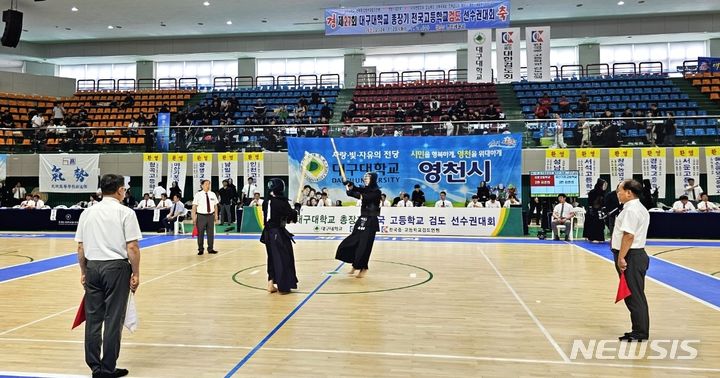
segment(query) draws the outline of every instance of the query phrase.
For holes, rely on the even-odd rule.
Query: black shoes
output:
[[[205,251],[201,250],[196,254],[201,255],[205,254],[204,253],[204,252]]]
[[[208,253],[211,254],[216,254],[219,252],[216,250],[209,250]]]
[[[636,334],[630,333],[626,333],[618,338],[620,341],[633,342],[642,342],[647,340],[648,338]]]
[[[128,375],[129,371],[126,369],[121,369],[117,368],[114,372],[110,373],[93,373],[92,376],[94,378],[108,378],[123,377]]]

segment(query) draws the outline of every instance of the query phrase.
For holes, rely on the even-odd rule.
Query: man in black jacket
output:
[[[229,186],[229,181],[226,179],[222,181],[222,188],[219,189],[218,192],[220,196],[220,213],[221,223],[223,226],[226,222],[231,226],[234,222],[234,204],[237,202],[238,196],[237,190],[233,186]]]
[[[413,206],[414,207],[423,207],[425,203],[425,197],[424,193],[421,189],[420,185],[416,184],[412,193],[411,202],[412,200]]]

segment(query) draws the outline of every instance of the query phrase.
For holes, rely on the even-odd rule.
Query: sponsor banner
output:
[[[550,26],[543,26],[541,27],[526,27],[525,31],[526,39],[527,69],[527,81],[549,81],[552,79],[550,75]]]
[[[468,30],[468,52],[467,56],[468,60],[467,64],[468,70],[468,82],[479,83],[489,83],[493,82],[493,78],[491,64],[492,42],[492,29],[481,29],[479,30]]]
[[[167,180],[165,187],[169,194],[169,190],[172,186],[173,182],[178,182],[178,187],[182,190],[185,186],[186,179],[187,175],[187,165],[188,155],[185,153],[168,153],[168,165]]]
[[[610,181],[610,190],[614,190],[621,181],[633,178],[633,148],[609,148],[609,163],[611,180]]]
[[[212,176],[212,169],[213,153],[193,153],[193,194],[201,189],[200,184],[202,180],[211,180]],[[185,196],[189,198],[192,198],[192,196]]]
[[[666,179],[666,173],[667,169],[666,164],[666,148],[641,148],[641,163],[643,179],[650,179],[651,187],[658,190],[658,198],[665,198],[667,180]]]
[[[264,181],[264,154],[261,152],[255,152],[249,153],[245,152],[243,155],[243,174],[244,180],[246,183],[248,177],[254,177],[254,182],[260,192],[264,193],[265,188]]]
[[[688,179],[693,178],[698,185],[700,182],[700,174],[699,147],[673,147],[674,163],[675,193],[677,198],[684,193],[684,188],[687,183]]]
[[[40,155],[39,176],[40,191],[47,193],[71,193],[96,192],[99,186],[99,154],[52,154],[50,155]]]
[[[706,192],[710,195],[720,195],[720,146],[715,146],[711,147],[705,147],[707,170],[707,185]]]
[[[335,8],[325,9],[325,34],[329,36],[334,35],[348,35],[394,33],[458,31],[471,29],[508,27],[510,20],[510,0],[502,1],[431,3],[423,4]]]
[[[545,171],[561,171],[570,170],[570,149],[546,149],[545,167]]]
[[[231,179],[233,184],[236,184],[237,179],[238,175],[238,152],[226,152],[224,153],[218,153],[218,177],[221,184],[223,180],[227,180]]]
[[[142,193],[152,193],[154,189],[162,180],[162,167],[163,153],[143,153],[143,176]],[[126,176],[127,181],[129,182],[129,178]]]
[[[497,48],[496,52],[497,64],[497,83],[507,83],[521,80],[520,71],[520,28],[505,28],[503,29],[496,29],[496,44]]]

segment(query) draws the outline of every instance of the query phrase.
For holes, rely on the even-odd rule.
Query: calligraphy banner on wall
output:
[[[609,148],[609,158],[610,174],[611,178],[610,183],[610,190],[614,190],[621,181],[633,178],[633,148]]]
[[[238,152],[226,152],[224,153],[218,153],[218,175],[220,182],[227,179],[232,179],[233,184],[237,185],[238,169]]]
[[[193,153],[193,194],[201,189],[200,184],[201,180],[211,180],[212,176],[212,167],[213,153]],[[192,196],[185,196],[189,198],[192,198]]]
[[[154,189],[162,180],[162,167],[163,153],[143,153],[143,176],[142,193],[152,193]]]
[[[255,184],[260,192],[264,194],[264,154],[261,152],[255,152],[249,153],[245,152],[243,155],[243,171],[244,181],[247,182],[247,177],[253,177]],[[290,176],[294,176],[293,175],[292,170]]]
[[[583,148],[581,149],[575,149],[576,155],[577,170],[579,171],[580,185],[580,198],[587,198],[588,192],[592,190],[596,181],[600,176],[600,148]]]
[[[474,194],[482,181],[486,181],[491,190],[501,196],[513,189],[521,199],[521,134],[444,137],[420,137],[404,138],[388,137],[335,139],[336,146],[348,180],[360,184],[363,176],[368,171],[378,172],[380,188],[390,200],[402,192],[411,193],[415,184],[420,184],[428,203],[438,201],[440,191],[446,191],[448,200],[458,205],[463,204]],[[338,163],[329,138],[288,138],[290,197],[295,197],[300,180],[318,191],[327,186],[330,198],[354,204],[356,200],[348,197],[341,182]],[[305,173],[304,180],[300,174],[302,166]]]
[[[468,40],[468,52],[467,56],[468,78],[468,82],[479,83],[490,83],[493,81],[491,56],[492,50],[492,29],[482,29],[480,30],[468,30],[467,36]]]
[[[520,55],[520,28],[505,28],[503,29],[496,29],[496,37],[497,81],[499,83],[507,83],[521,80],[520,71],[521,60]]]
[[[47,193],[73,193],[96,192],[99,186],[99,154],[55,154],[45,155],[40,155],[39,176],[40,191]]]
[[[502,1],[466,2],[437,3],[385,6],[372,6],[352,8],[333,8],[325,9],[325,35],[345,35],[420,32],[460,31],[470,29],[505,27],[509,25],[510,19],[510,0]]]
[[[684,194],[684,188],[689,178],[695,179],[696,184],[700,184],[700,172],[699,151],[699,147],[673,147],[674,159],[675,194],[676,198],[683,194]]]
[[[714,146],[712,147],[706,147],[705,149],[707,169],[707,185],[706,192],[710,195],[720,195],[720,146]]]
[[[188,158],[187,154],[183,153],[168,153],[168,164],[167,181],[164,187],[169,190],[172,186],[173,182],[177,182],[179,187],[184,191],[187,174],[187,162]]]
[[[527,67],[527,81],[551,81],[550,64],[550,26],[543,26],[541,27],[525,27],[526,43]]]
[[[643,179],[650,179],[651,187],[658,190],[658,198],[665,198],[666,194],[666,187],[667,183],[666,176],[666,148],[641,148],[641,166]]]
[[[569,158],[570,154],[570,150],[566,149],[547,149],[546,152],[545,167],[545,171],[559,171],[570,170]]]

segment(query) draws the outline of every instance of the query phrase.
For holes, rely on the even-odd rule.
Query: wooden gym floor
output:
[[[613,304],[618,277],[606,256],[607,244],[571,243],[518,239],[426,238],[385,238],[376,242],[367,277],[359,279],[346,275],[348,267],[333,259],[340,238],[298,237],[295,252],[300,287],[297,293],[283,296],[262,291],[266,283],[264,248],[254,236],[222,236],[215,242],[220,254],[197,256],[195,241],[187,237],[147,235],[142,243],[141,282],[136,298],[141,326],[134,335],[125,330],[119,366],[130,369],[130,377],[220,377],[224,376],[361,377],[564,376],[671,377],[720,376],[720,315],[717,298],[720,293],[720,242],[654,241],[647,252],[658,255],[651,262],[646,292],[650,304],[651,340],[696,340],[697,359],[624,359],[572,358],[573,340],[615,340],[630,328],[629,315],[623,303]],[[76,247],[69,234],[0,234],[0,376],[90,376],[83,357],[83,329],[69,330],[82,294],[74,251]]]

